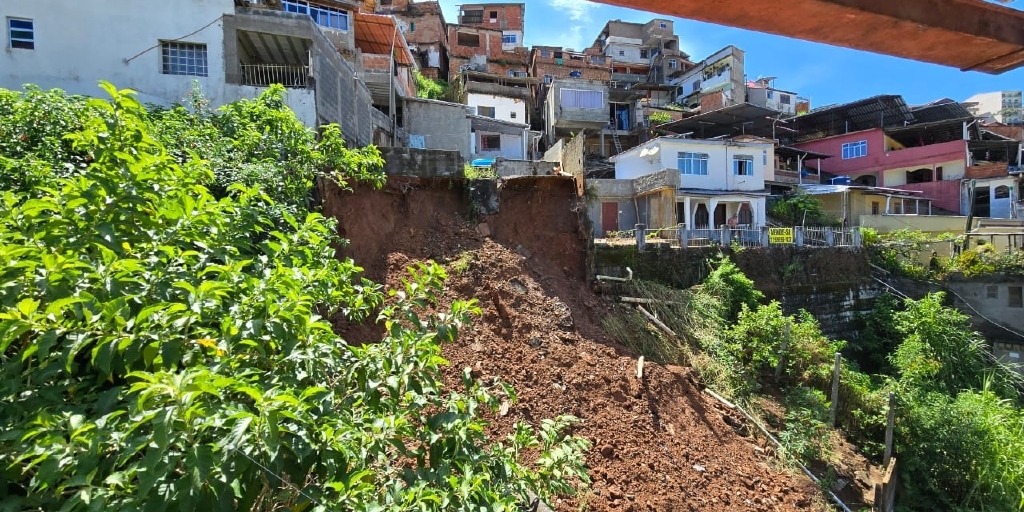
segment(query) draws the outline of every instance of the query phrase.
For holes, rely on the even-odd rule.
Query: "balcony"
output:
[[[309,84],[309,66],[301,65],[250,64],[241,64],[241,75],[242,85],[266,87],[276,83],[288,88],[307,88]]]

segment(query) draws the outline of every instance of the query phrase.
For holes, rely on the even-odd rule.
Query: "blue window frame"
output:
[[[516,44],[517,42],[517,35],[515,34],[507,34],[502,36],[502,43],[505,44]]]
[[[734,160],[733,171],[734,175],[747,176],[753,176],[753,156],[745,155],[735,155]]]
[[[321,26],[345,31],[349,30],[349,13],[343,10],[309,4],[308,2],[293,0],[283,0],[282,5],[285,11],[302,14],[309,14],[314,21]]]
[[[867,148],[867,140],[857,141],[858,142],[844,143],[842,146],[842,159],[849,159],[863,157],[867,156],[868,149]]]
[[[162,73],[173,75],[208,76],[208,67],[207,46],[202,44],[172,41],[163,41],[161,45],[161,55]]]
[[[9,47],[19,49],[34,49],[34,20],[28,19],[8,18],[7,23],[8,27]]]
[[[708,167],[709,155],[706,153],[678,152],[678,167],[682,175],[700,175],[704,176],[708,175]]]

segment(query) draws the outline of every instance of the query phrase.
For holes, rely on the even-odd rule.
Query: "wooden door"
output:
[[[607,236],[609,232],[618,230],[618,204],[614,202],[602,202],[601,219],[601,228],[605,236]]]

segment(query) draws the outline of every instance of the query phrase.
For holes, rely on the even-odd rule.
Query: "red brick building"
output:
[[[386,14],[395,16],[411,52],[415,57],[421,73],[426,77],[448,79],[449,73],[448,45],[446,23],[438,1],[384,0],[368,0],[377,14]]]
[[[462,70],[467,70],[504,76],[527,77],[529,53],[525,47],[517,47],[508,52],[502,48],[502,30],[463,25],[449,24],[447,28],[448,32],[449,62],[449,81],[454,83]]]
[[[458,22],[461,25],[500,30],[502,34],[502,42],[505,50],[511,50],[518,47],[524,47],[523,43],[525,28],[525,3],[484,3],[482,4],[465,4],[460,6]]]

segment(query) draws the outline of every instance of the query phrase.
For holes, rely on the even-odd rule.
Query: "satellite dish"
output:
[[[649,148],[649,152],[648,154],[652,156],[658,153],[660,149],[660,147],[656,145]]]

